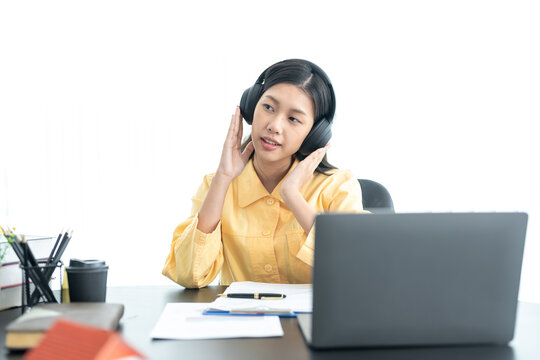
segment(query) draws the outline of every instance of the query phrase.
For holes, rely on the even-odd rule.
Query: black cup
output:
[[[70,262],[69,267],[66,268],[68,281],[70,301],[73,302],[105,302],[106,294],[106,287],[108,267],[105,263],[105,261],[97,260],[89,260],[71,259]]]

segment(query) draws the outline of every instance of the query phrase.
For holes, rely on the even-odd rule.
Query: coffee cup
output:
[[[106,296],[106,288],[108,268],[104,261],[92,259],[91,260],[71,259],[69,265],[66,269],[67,274],[70,300],[72,302],[105,302]]]

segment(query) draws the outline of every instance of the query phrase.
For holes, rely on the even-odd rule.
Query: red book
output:
[[[110,360],[124,358],[128,356],[143,359],[147,358],[126,343],[118,332],[105,330],[93,327],[83,325],[73,322],[60,319],[46,332],[45,336],[38,346],[24,354],[24,358],[28,360],[54,360],[58,359],[75,360]]]

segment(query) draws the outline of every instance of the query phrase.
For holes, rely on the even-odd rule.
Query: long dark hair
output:
[[[313,127],[319,121],[325,117],[331,121],[333,117],[335,108],[335,99],[333,95],[333,91],[317,71],[314,71],[310,63],[306,61],[298,59],[292,59],[279,62],[273,65],[266,70],[264,77],[264,82],[263,93],[272,86],[282,83],[288,83],[296,86],[307,94],[312,100],[314,104],[315,116]],[[325,154],[322,160],[315,170],[315,172],[327,175],[332,175],[325,173],[329,170],[337,168],[329,163]],[[304,155],[297,151],[294,155],[300,161],[306,158],[310,154]],[[250,134],[246,140],[242,143],[241,150],[243,151],[252,138]],[[253,157],[254,153],[250,156]]]

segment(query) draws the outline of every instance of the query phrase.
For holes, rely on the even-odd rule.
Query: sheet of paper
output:
[[[226,289],[225,293],[277,293],[286,295],[285,299],[275,300],[241,299],[220,297],[210,304],[211,308],[229,311],[241,309],[259,309],[263,310],[278,309],[289,309],[295,312],[312,312],[312,284],[276,284],[253,282],[245,281],[247,282],[234,282]]]
[[[156,325],[150,334],[151,338],[158,339],[208,339],[231,338],[270,337],[278,337],[283,336],[283,331],[279,318],[271,316],[234,316],[212,315],[202,315],[202,311],[210,306],[210,303],[168,303],[164,309]]]

